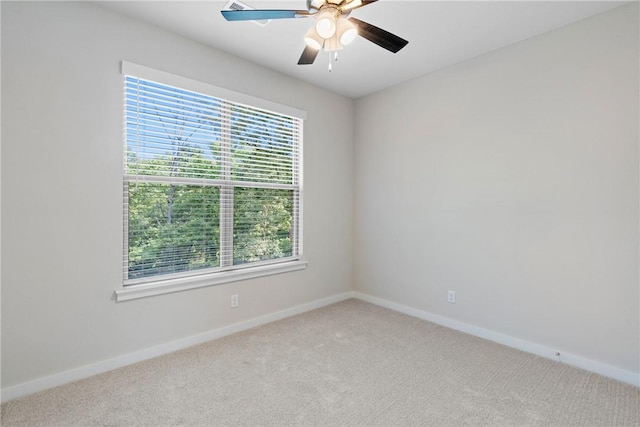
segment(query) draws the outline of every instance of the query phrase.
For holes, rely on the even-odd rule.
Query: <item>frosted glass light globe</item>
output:
[[[341,17],[338,22],[337,31],[339,36],[339,40],[342,45],[346,45],[350,43],[355,39],[358,34],[356,26],[348,20]]]
[[[323,12],[318,18],[316,23],[315,28],[318,34],[324,39],[331,38],[335,34],[336,30],[336,24],[334,16],[329,12]]]
[[[313,25],[307,32],[304,39],[305,43],[310,47],[314,49],[318,50],[322,47],[323,41],[323,40],[316,31],[314,26],[313,28]]]

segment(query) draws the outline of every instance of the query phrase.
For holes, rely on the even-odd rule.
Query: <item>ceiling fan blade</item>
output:
[[[222,10],[221,12],[224,18],[228,21],[243,21],[279,19],[296,18],[306,17],[310,15],[310,12],[305,10]]]
[[[339,7],[344,12],[350,11],[361,7],[366,6],[377,1],[378,0],[353,0]]]
[[[358,27],[358,34],[368,40],[391,52],[396,53],[409,43],[404,39],[375,26],[355,18],[349,18],[349,20]]]
[[[313,64],[319,52],[320,51],[309,46],[306,46],[298,62],[298,65],[306,65]]]

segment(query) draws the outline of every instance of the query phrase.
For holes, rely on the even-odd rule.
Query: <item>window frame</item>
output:
[[[191,184],[217,186],[220,190],[220,241],[226,240],[225,247],[231,247],[231,253],[221,253],[219,267],[129,280],[125,268],[121,285],[115,292],[116,302],[175,292],[305,269],[308,263],[303,257],[302,246],[302,226],[303,178],[302,147],[303,122],[306,118],[305,111],[211,85],[206,83],[125,61],[122,61],[121,73],[123,77],[129,76],[207,95],[237,104],[241,104],[300,119],[300,136],[297,164],[300,173],[293,173],[293,184],[277,184],[237,181],[231,179],[230,172],[219,179],[183,178],[137,175],[133,179],[123,171],[123,189],[127,190],[128,183],[135,180],[142,182]],[[290,189],[298,196],[293,198],[293,211],[298,213],[293,217],[292,232],[293,256],[233,265],[233,204],[228,204],[229,198],[222,196],[223,191],[232,193],[235,187]],[[123,204],[123,261],[128,265],[128,227],[126,219],[128,202],[128,191],[124,191]],[[231,228],[223,226],[223,221],[231,223]],[[231,258],[223,259],[223,255]]]

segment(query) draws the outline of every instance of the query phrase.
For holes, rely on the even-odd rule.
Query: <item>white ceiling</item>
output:
[[[304,46],[303,36],[313,22],[310,18],[273,20],[263,27],[251,22],[228,22],[219,14],[227,1],[207,1],[131,1],[97,2],[102,6],[126,15],[138,18],[239,57],[352,98],[356,98],[531,37],[557,28],[619,6],[628,2],[612,1],[420,1],[381,0],[353,11],[352,16],[384,29],[408,40],[409,44],[397,54],[391,53],[360,37],[341,51],[331,73],[328,72],[329,55],[321,52],[313,65],[296,65]],[[271,1],[267,0],[241,0],[256,9],[306,9],[306,0]]]

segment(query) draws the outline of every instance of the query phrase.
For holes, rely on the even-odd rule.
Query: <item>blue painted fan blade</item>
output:
[[[293,18],[306,16],[310,13],[305,10],[223,10],[221,12],[224,18],[229,21],[259,20],[282,19]]]

